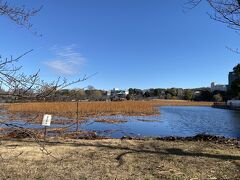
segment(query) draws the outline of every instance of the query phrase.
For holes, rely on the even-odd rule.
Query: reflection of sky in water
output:
[[[113,137],[120,137],[128,135],[131,136],[192,136],[201,133],[205,133],[215,135],[230,137],[240,137],[240,111],[232,111],[223,109],[219,109],[208,107],[204,107],[168,106],[160,107],[160,115],[154,116],[110,116],[100,117],[100,119],[108,119],[129,120],[125,123],[116,124],[112,124],[96,122],[89,122],[82,125],[82,129],[88,130],[92,130],[101,131],[97,134],[101,135],[105,135]],[[111,133],[104,133],[108,130],[116,130]]]
[[[96,131],[98,135],[107,136],[118,138],[124,136],[188,136],[192,136],[201,133],[205,133],[215,135],[230,137],[240,137],[240,111],[234,111],[222,109],[219,109],[208,107],[166,106],[164,107],[160,107],[160,115],[148,116],[102,116],[98,118],[93,118],[86,122],[80,125],[82,130]],[[116,124],[97,122],[94,121],[97,119],[106,119],[127,120],[127,122],[120,123]],[[18,123],[18,125],[31,128],[44,128],[40,125],[34,124],[26,124],[20,121],[16,121],[13,123]],[[64,127],[63,125],[57,124],[52,124],[51,127]],[[71,126],[71,130],[75,130],[77,126]]]

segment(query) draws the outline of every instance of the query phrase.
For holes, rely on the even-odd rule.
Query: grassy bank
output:
[[[0,155],[4,160],[0,160],[0,179],[92,179],[240,179],[240,152],[238,147],[227,144],[219,144],[212,142],[178,141],[142,140],[127,140],[107,139],[105,140],[69,140],[68,142],[50,143],[46,147],[57,159],[51,157],[42,153],[37,145],[31,142],[7,141],[3,141],[0,147]],[[59,161],[61,158],[64,160]]]
[[[119,115],[117,114],[126,115],[150,115],[159,113],[155,107],[158,106],[212,106],[212,102],[198,102],[178,100],[153,100],[149,101],[133,101],[111,102],[79,102],[77,107],[77,102],[58,102],[36,103],[19,103],[9,104],[7,107],[10,112],[37,113],[43,113],[60,114],[68,116],[75,116],[78,108],[78,115],[84,117],[88,116],[109,115]]]

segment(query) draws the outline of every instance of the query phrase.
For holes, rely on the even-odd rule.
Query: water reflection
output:
[[[87,123],[82,125],[82,129],[87,130],[93,130],[97,131],[99,135],[108,136],[118,138],[126,135],[135,136],[183,136],[181,137],[192,136],[201,133],[205,133],[215,135],[229,137],[240,137],[240,111],[235,111],[223,109],[219,109],[208,107],[204,107],[168,106],[163,107],[159,107],[161,114],[158,116],[150,116],[142,117],[132,116],[134,117],[126,116],[112,116],[100,117],[107,119],[114,119],[112,118],[127,120],[127,123],[115,124],[100,123],[95,122],[93,118],[91,123]],[[113,133],[104,133],[107,131]]]

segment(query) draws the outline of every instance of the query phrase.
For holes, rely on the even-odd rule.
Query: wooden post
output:
[[[44,130],[44,141],[46,139],[47,131],[47,127],[45,125]]]
[[[79,105],[79,101],[77,101],[77,108],[76,112],[77,116],[77,126],[76,131],[80,130],[79,129],[79,110],[78,112]]]

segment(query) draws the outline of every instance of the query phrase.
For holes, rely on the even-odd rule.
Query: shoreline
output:
[[[44,139],[40,138],[38,140],[39,142],[43,142],[47,143],[56,141],[57,142],[63,142],[83,140],[124,140],[143,141],[147,141],[152,140],[157,141],[174,142],[172,141],[185,142],[210,142],[218,144],[226,144],[235,146],[240,149],[240,137],[236,137],[234,138],[230,137],[218,136],[206,134],[198,134],[194,136],[180,137],[182,136],[169,136],[149,137],[141,137],[127,136],[123,136],[119,138],[115,138],[103,136],[99,136],[94,133],[90,132],[89,133],[85,132],[84,132],[80,135],[84,135],[76,138],[64,137],[46,137],[46,139],[44,142]],[[36,142],[29,137],[16,137],[12,138],[6,137],[2,136],[4,137],[0,137],[0,141],[5,141],[34,142]]]

